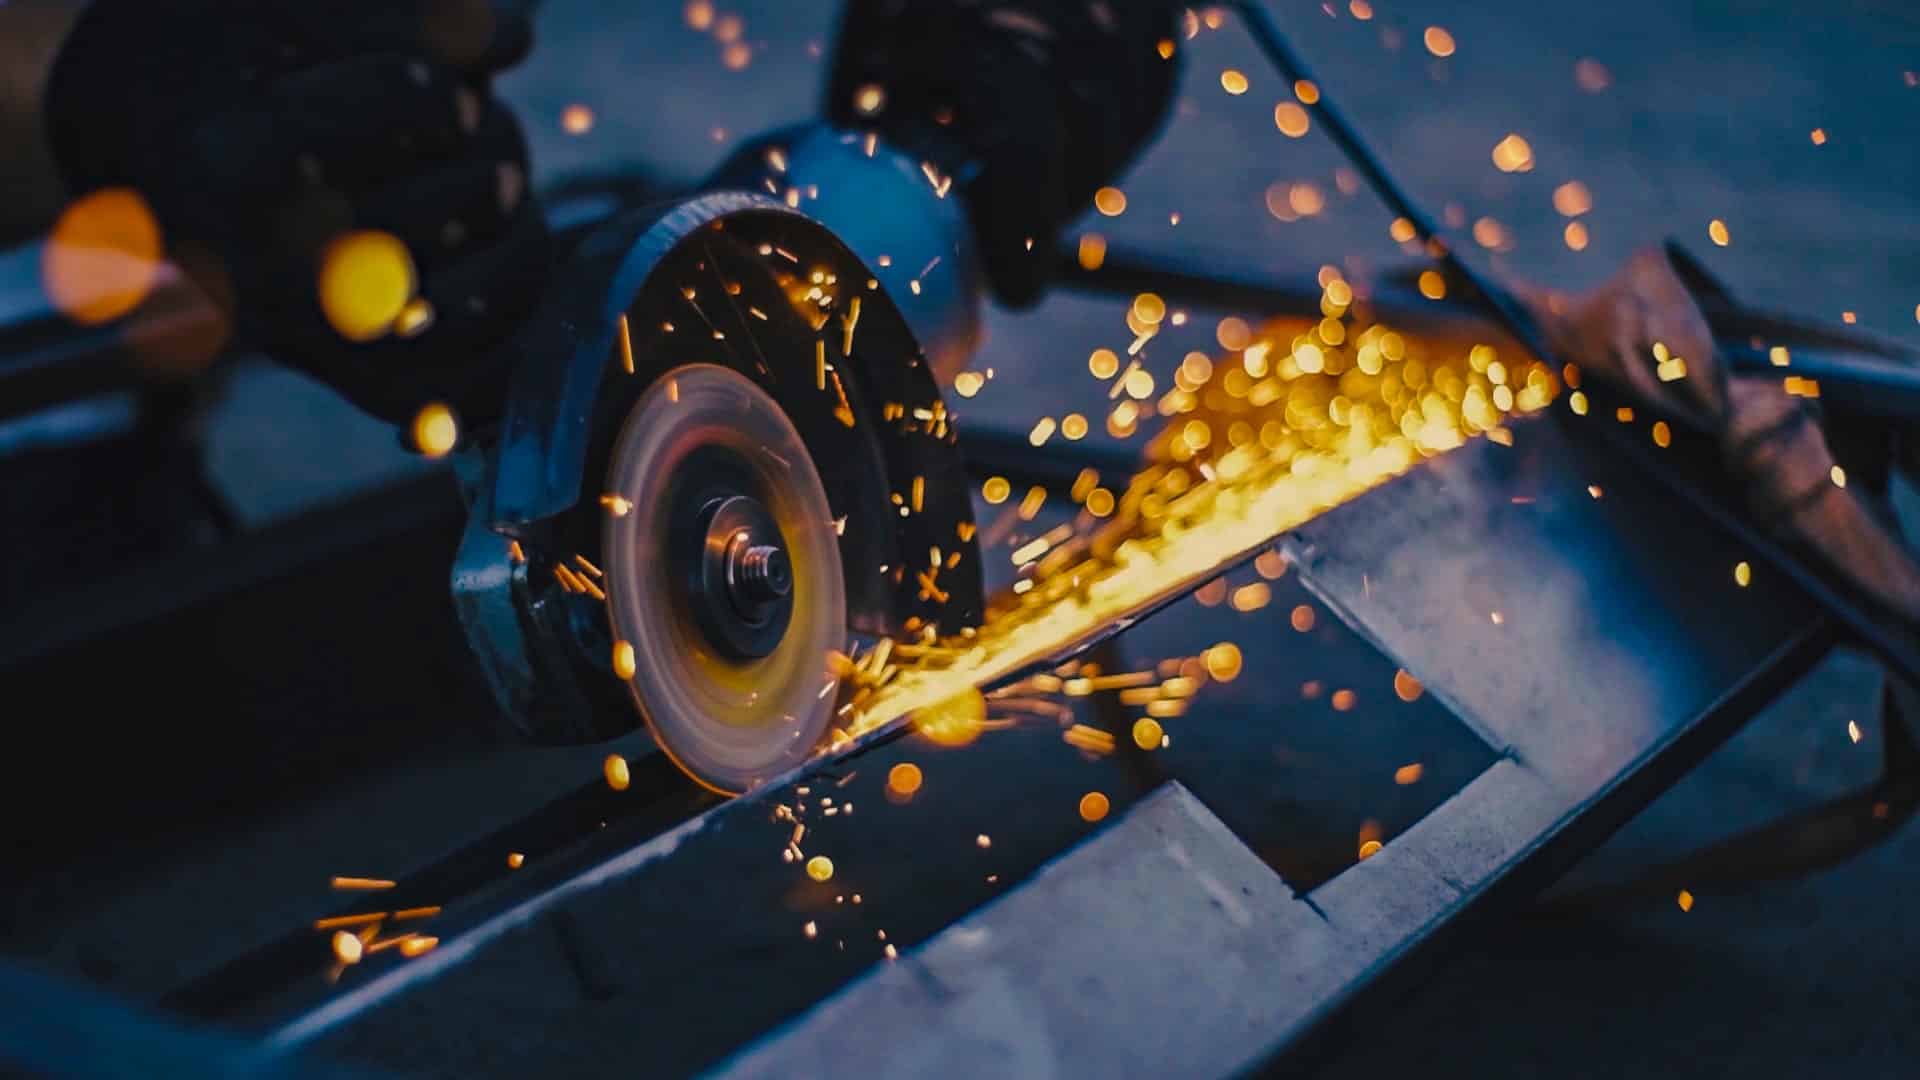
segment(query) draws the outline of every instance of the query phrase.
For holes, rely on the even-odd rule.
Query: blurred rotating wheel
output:
[[[633,673],[626,685],[646,725],[665,753],[698,782],[724,794],[737,794],[804,761],[820,741],[833,715],[836,680],[828,672],[828,654],[847,645],[846,596],[833,516],[819,474],[799,433],[775,400],[748,378],[721,365],[693,364],[671,369],[643,392],[624,420],[609,458],[607,488],[632,504],[627,514],[606,517],[603,538],[610,623],[615,639],[632,649]]]

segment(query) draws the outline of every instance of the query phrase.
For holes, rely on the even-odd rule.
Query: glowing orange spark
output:
[[[84,325],[96,325],[124,316],[145,299],[157,279],[162,250],[161,230],[143,198],[131,189],[113,188],[94,192],[72,201],[58,218],[41,253],[41,280],[51,303],[68,318]]]
[[[631,782],[631,775],[628,763],[624,757],[618,754],[610,754],[603,760],[603,775],[609,787],[616,791],[627,790]]]

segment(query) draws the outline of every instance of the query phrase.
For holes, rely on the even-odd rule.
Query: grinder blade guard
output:
[[[644,723],[665,751],[702,785],[730,794],[801,763],[816,747],[837,709],[832,655],[856,636],[955,630],[978,623],[984,600],[958,433],[915,335],[876,275],[824,226],[776,200],[722,190],[668,206],[623,212],[594,229],[560,271],[542,311],[505,346],[517,355],[499,440],[465,451],[458,468],[472,509],[453,575],[454,597],[466,632],[513,734],[539,743],[591,742],[621,735]]]

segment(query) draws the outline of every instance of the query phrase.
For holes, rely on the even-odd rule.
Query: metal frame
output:
[[[1307,894],[1268,889],[1269,906],[1239,928],[1285,953],[1254,985],[1289,987],[1295,996],[1263,1009],[1258,1027],[1212,1044],[1213,1059],[1238,1068],[1307,1061],[1353,1018],[1355,1006],[1414,974],[1445,939],[1550,880],[1723,741],[1745,718],[1846,634],[1866,644],[1905,679],[1920,675],[1920,651],[1778,546],[1759,536],[1692,477],[1647,461],[1645,449],[1606,430],[1601,436],[1635,469],[1782,575],[1812,614],[1776,642],[1757,666],[1697,708],[1632,731],[1598,750],[1564,737],[1568,720],[1547,713],[1538,687],[1475,682],[1456,660],[1490,631],[1435,635],[1420,620],[1442,610],[1376,598],[1377,571],[1441,531],[1461,538],[1485,533],[1469,512],[1470,491],[1484,500],[1511,480],[1481,443],[1322,517],[1283,541],[1306,582],[1347,622],[1414,670],[1503,756],[1492,768],[1382,851]],[[718,806],[677,786],[665,771],[641,783],[653,796],[615,803],[591,784],[502,835],[468,847],[402,888],[478,894],[439,951],[308,1008],[277,1028],[269,1045],[289,1051],[480,955],[486,946],[594,891],[611,887],[757,805],[752,797]],[[1920,755],[1891,696],[1883,704],[1888,742],[1884,776],[1865,790],[1713,850],[1686,865],[1687,881],[1802,870],[1845,856],[1889,833],[1920,805]],[[1014,895],[959,922],[899,965],[851,985],[808,1017],[734,1059],[733,1072],[784,1072],[799,1048],[827,1046],[848,1030],[833,1015],[862,1017],[861,997],[898,999],[933,970],[922,961],[1003,918],[1031,919],[1014,904],[1082,871],[1100,840],[1068,852]],[[652,840],[616,851],[581,850],[509,889],[496,888],[475,862],[508,846],[559,845],[589,820],[622,814],[658,824]],[[215,1007],[303,964],[286,944],[199,984],[173,1003],[190,1008]],[[1016,438],[984,437],[970,444],[977,466],[1024,471],[1033,481],[1060,485],[1084,466],[1121,474],[1118,459],[1030,463]],[[1433,241],[1429,225],[1324,99],[1319,107],[1335,137],[1395,207]],[[1523,344],[1539,338],[1521,312],[1442,245],[1437,253],[1468,279]],[[1306,76],[1259,5],[1238,4],[1270,57],[1295,78]],[[1242,875],[1258,876],[1199,811],[1180,811]],[[938,1039],[924,1027],[876,1032],[861,1024],[869,1048],[879,1039]],[[1112,826],[1108,838],[1166,823],[1143,810]],[[1081,961],[1124,968],[1130,954],[1117,948]],[[1183,286],[1228,296],[1219,282],[1195,277]],[[1100,284],[1132,291],[1131,277],[1110,271]],[[1649,875],[1642,887],[1669,887],[1671,869]],[[1166,268],[1146,267],[1143,280],[1177,281]],[[901,733],[897,728],[863,744],[870,749]],[[1116,988],[1136,1001],[1149,985]]]
[[[1777,651],[1755,675],[1643,747],[1628,748],[1624,771],[1576,798],[1554,788],[1552,754],[1568,743],[1500,728],[1500,712],[1439,676],[1428,682],[1508,757],[1378,855],[1263,920],[1295,946],[1301,964],[1289,984],[1305,994],[1286,1015],[1270,1014],[1272,1041],[1243,1048],[1246,1062],[1310,1060],[1346,1025],[1356,1006],[1405,983],[1456,931],[1527,897],[1697,762],[1836,639],[1836,623],[1821,617]],[[403,885],[394,902],[414,895],[429,903],[466,893],[475,905],[447,925],[442,950],[340,998],[322,1002],[280,1030],[274,1044],[289,1050],[412,987],[483,955],[485,943],[533,922],[697,840],[715,822],[706,813],[752,814],[753,799],[723,805],[692,798],[664,766],[654,776],[641,769],[635,783],[653,796],[613,798],[599,784],[588,785],[502,836],[487,837]],[[1306,579],[1341,616],[1419,673],[1446,669],[1445,657],[1418,659],[1420,645],[1437,637],[1394,626],[1384,605],[1369,606],[1366,536],[1431,542],[1431,521],[1385,522],[1361,529],[1358,518],[1394,506],[1430,511],[1462,488],[1460,470],[1476,464],[1492,469],[1500,448],[1480,442],[1311,523],[1285,541]],[[172,1004],[194,1011],[213,1008],[311,970],[311,939],[302,934],[177,997]],[[653,841],[617,850],[588,847],[507,889],[496,886],[498,850],[556,848],[592,822],[622,818],[658,833]],[[1022,457],[1023,439],[1011,432],[979,438],[976,469],[1015,470],[1031,482],[1066,484],[1081,466],[1119,472],[1119,460]],[[1911,791],[1903,766],[1880,790],[1905,813]],[[1558,438],[1562,421],[1538,420],[1525,433]]]

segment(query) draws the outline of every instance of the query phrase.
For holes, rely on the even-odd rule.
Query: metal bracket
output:
[[[1880,706],[1883,740],[1881,775],[1864,787],[1731,837],[1651,869],[1625,883],[1582,890],[1547,903],[1550,909],[1593,909],[1675,894],[1677,890],[1736,886],[1800,876],[1840,864],[1862,854],[1894,835],[1920,811],[1920,743],[1915,742],[1909,708],[1900,699],[1913,693],[1890,678],[1882,685]]]

